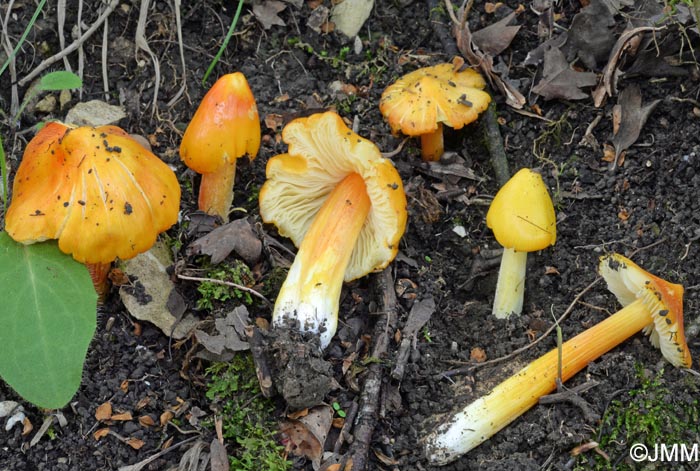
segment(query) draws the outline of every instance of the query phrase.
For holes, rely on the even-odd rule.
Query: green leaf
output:
[[[37,87],[40,91],[58,91],[68,89],[72,89],[81,88],[83,84],[79,76],[69,71],[55,71],[42,76]]]
[[[25,245],[15,242],[4,232],[0,232],[0,337],[0,377],[25,399],[40,407],[51,409],[60,408],[68,403],[80,386],[83,365],[88,347],[96,328],[96,307],[97,297],[86,267],[60,251],[55,242]]]

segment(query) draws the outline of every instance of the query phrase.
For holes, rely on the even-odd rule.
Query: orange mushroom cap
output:
[[[183,161],[188,167],[201,174],[211,173],[247,154],[253,160],[256,156],[260,147],[261,135],[258,111],[253,94],[244,75],[239,72],[222,76],[205,95],[185,132],[180,147],[180,154]]]
[[[440,123],[458,129],[476,120],[479,114],[487,108],[491,100],[490,95],[484,91],[485,81],[475,70],[468,68],[462,71],[456,70],[452,63],[443,63],[436,66],[421,68],[405,75],[385,89],[381,97],[379,107],[382,114],[389,124],[394,134],[400,132],[409,136],[418,136],[436,131]]]
[[[148,250],[154,243],[158,234],[173,225],[177,220],[180,198],[180,188],[175,173],[164,163],[117,126],[85,127],[72,128],[57,122],[50,122],[28,144],[14,180],[12,201],[6,214],[6,229],[9,235],[18,242],[28,244],[57,238],[59,247],[65,253],[70,253],[78,261],[89,264],[108,263],[117,258],[128,259]]]
[[[684,289],[682,285],[671,283],[649,273],[627,258],[619,254],[611,254],[601,257],[599,267],[600,274],[606,281],[609,289],[624,307],[640,299],[650,313],[649,325],[644,329],[645,334],[649,335],[651,343],[661,350],[663,356],[674,366],[689,368],[693,362],[685,338],[683,319],[683,297]]]

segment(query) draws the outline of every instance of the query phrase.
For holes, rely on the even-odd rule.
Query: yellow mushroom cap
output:
[[[253,160],[256,156],[260,147],[261,135],[258,111],[253,94],[244,75],[239,72],[222,76],[205,95],[185,132],[180,147],[180,154],[183,161],[188,167],[201,174],[215,172],[221,167],[247,154]]]
[[[609,289],[624,307],[640,299],[650,313],[649,325],[644,330],[653,345],[661,350],[663,356],[674,366],[689,368],[692,364],[692,359],[685,338],[683,319],[683,299],[684,289],[682,285],[671,283],[653,275],[647,272],[627,258],[619,254],[611,254],[600,257],[599,272],[606,281]]]
[[[381,97],[379,107],[382,114],[389,124],[394,134],[400,132],[409,136],[417,136],[436,131],[440,123],[458,129],[476,120],[479,114],[487,108],[491,100],[490,95],[484,91],[485,81],[475,70],[468,68],[462,71],[455,70],[455,66],[450,63],[443,63],[436,66],[421,68],[405,75],[385,89]]]
[[[540,174],[524,167],[514,175],[498,192],[492,202],[488,211],[486,221],[488,227],[492,229],[497,240],[503,247],[520,251],[529,252],[541,250],[556,242],[556,217],[552,201]]]
[[[283,139],[289,146],[288,153],[275,156],[268,161],[266,169],[267,179],[259,193],[260,213],[265,222],[275,224],[282,235],[291,239],[296,246],[300,245],[315,216],[334,187],[348,175],[356,173],[363,177],[371,204],[371,208],[352,254],[345,276],[346,281],[361,277],[372,271],[381,269],[388,265],[397,254],[399,241],[404,232],[407,218],[406,199],[401,179],[390,160],[384,158],[373,143],[351,131],[336,113],[328,112],[291,121],[283,130]]]
[[[117,126],[85,127],[71,128],[61,123],[53,122],[46,125],[28,144],[14,180],[12,201],[6,214],[6,229],[9,235],[18,242],[29,244],[50,239],[58,239],[59,248],[83,263],[108,263],[117,258],[128,259],[148,250],[154,243],[158,234],[173,225],[177,220],[180,198],[180,188],[175,173],[164,163]]]

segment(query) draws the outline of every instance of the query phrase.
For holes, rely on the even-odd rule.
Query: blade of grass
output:
[[[243,6],[244,0],[239,0],[238,5],[230,26],[228,30],[225,38],[221,46],[216,55],[210,64],[202,80],[202,85],[206,87],[206,82],[209,76],[218,62],[220,58],[227,46],[232,36],[238,21]]]
[[[0,171],[2,179],[2,186],[3,208],[3,216],[6,212],[6,208],[8,196],[8,178],[7,171],[5,154],[2,139],[0,135]]]
[[[16,55],[35,23],[45,4],[47,0],[40,0],[34,13],[13,51],[0,68],[0,77],[2,75],[13,59]]]

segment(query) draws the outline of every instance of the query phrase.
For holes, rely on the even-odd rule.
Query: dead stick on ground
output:
[[[19,86],[24,86],[35,78],[48,67],[74,51],[88,39],[92,36],[116,7],[119,3],[119,0],[112,0],[95,22],[87,31],[67,47],[61,51],[43,61],[31,72],[18,82]]]
[[[361,471],[365,470],[372,437],[377,421],[377,413],[385,367],[382,362],[374,362],[368,368],[369,372],[365,381],[359,404],[359,408],[354,430],[354,440],[345,459],[346,464],[341,464],[341,469],[346,469],[346,465],[351,466],[347,469],[354,471]],[[372,278],[377,292],[381,298],[379,310],[380,314],[374,329],[374,347],[372,351],[372,357],[379,360],[385,359],[389,344],[392,338],[397,318],[397,302],[390,266]]]
[[[489,151],[491,161],[498,184],[502,187],[510,178],[510,173],[508,167],[508,163],[502,136],[500,131],[496,113],[495,102],[492,101],[484,114],[482,121],[482,128],[484,132],[486,140],[486,145]]]

